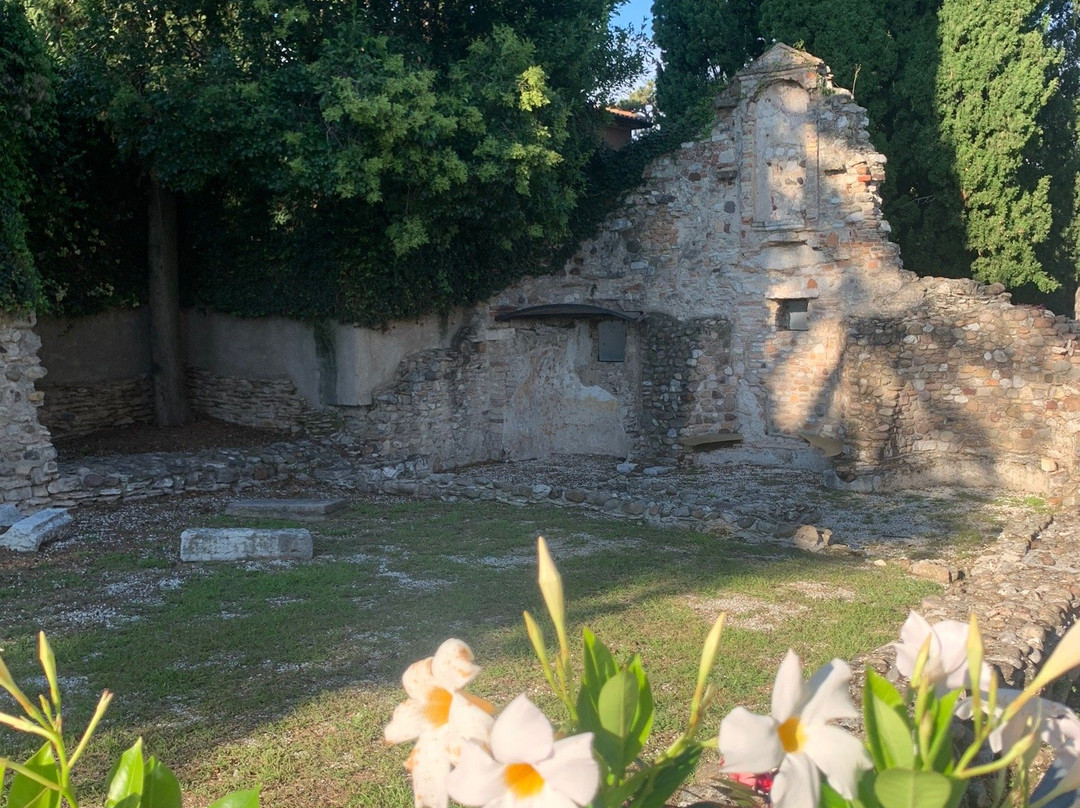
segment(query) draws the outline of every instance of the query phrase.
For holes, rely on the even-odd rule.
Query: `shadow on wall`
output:
[[[837,164],[839,132],[829,130],[827,106],[809,103],[809,93],[795,82],[775,81],[765,85],[747,107],[754,131],[751,146],[752,221],[744,220],[743,248],[750,242],[752,262],[778,279],[764,307],[768,329],[750,363],[761,360],[760,398],[767,434],[793,436],[806,432],[837,438],[845,448],[835,464],[839,479],[863,490],[935,484],[1014,487],[1069,498],[1079,422],[1072,426],[1071,406],[1080,409],[1070,348],[1075,324],[1035,308],[1012,306],[1000,286],[985,287],[970,280],[919,279],[901,269],[896,247],[883,239],[878,186],[882,179],[880,163]],[[853,211],[838,205],[843,199],[858,202]]]

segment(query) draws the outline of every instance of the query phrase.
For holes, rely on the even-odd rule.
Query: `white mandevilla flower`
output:
[[[801,663],[797,655],[789,651],[780,666],[773,690],[770,716],[758,716],[739,706],[727,715],[721,723],[718,742],[725,772],[763,773],[778,768],[770,794],[776,808],[817,808],[820,796],[820,774],[824,773],[829,784],[846,799],[854,798],[859,771],[872,765],[861,742],[843,729],[826,723],[834,719],[858,717],[848,691],[852,673],[848,665],[837,658],[817,671],[807,682],[803,683]]]
[[[1028,700],[1008,722],[992,731],[987,741],[992,751],[996,753],[1011,749],[1025,736],[1033,731],[1058,754],[1080,754],[1080,720],[1074,712],[1066,706],[1050,700],[1035,697]],[[1009,705],[1022,695],[1022,691],[1000,687],[996,694],[996,715],[1000,716]],[[954,714],[961,719],[971,719],[973,712],[973,699],[969,697],[958,702]],[[983,692],[980,701],[983,712],[987,710],[988,693]]]
[[[491,753],[476,743],[465,744],[458,764],[446,780],[450,797],[463,805],[490,808],[572,808],[586,805],[593,799],[599,787],[600,769],[592,754],[592,733],[585,733],[555,741],[552,726],[542,712],[522,694],[509,704],[495,722],[491,735]]]
[[[1042,779],[1031,795],[1029,804],[1043,803],[1044,808],[1077,808],[1080,804],[1080,719],[1073,711],[1064,708],[1066,712],[1044,722],[1043,739],[1054,749],[1055,757]]]
[[[447,807],[446,776],[461,754],[462,743],[468,739],[487,743],[493,722],[491,704],[461,691],[481,669],[473,663],[473,653],[462,640],[449,639],[441,645],[434,656],[415,663],[405,671],[401,681],[409,698],[396,708],[384,734],[387,743],[396,744],[416,739],[416,744],[405,765],[411,774],[416,808],[443,808]]]
[[[900,673],[910,679],[914,671],[916,659],[929,636],[930,640],[929,655],[922,675],[941,693],[967,686],[969,678],[967,654],[968,624],[954,620],[943,620],[931,626],[921,615],[912,611],[900,630],[901,642],[893,644],[897,650],[896,665]],[[984,662],[980,676],[984,686],[990,673]]]

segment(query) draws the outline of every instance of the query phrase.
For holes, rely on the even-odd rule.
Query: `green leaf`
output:
[[[618,667],[611,653],[592,631],[587,628],[583,631],[584,646],[583,651],[583,670],[582,685],[587,691],[593,703],[598,705],[600,693],[605,683],[618,672]]]
[[[635,677],[638,689],[636,714],[627,736],[624,751],[627,763],[634,759],[644,747],[651,731],[654,713],[654,703],[651,693],[651,688],[639,655],[635,655],[626,670]]]
[[[594,737],[594,745],[597,751],[609,765],[613,773],[621,777],[627,765],[634,756],[627,756],[627,740],[637,711],[638,701],[638,684],[635,676],[627,671],[620,671],[603,685],[597,707],[600,728]]]
[[[876,768],[882,770],[897,766],[909,768],[915,764],[915,752],[913,730],[902,698],[892,685],[873,671],[868,669],[864,695],[863,711],[867,746]]]
[[[866,671],[866,688],[875,698],[892,707],[899,708],[904,708],[904,699],[896,687],[872,669],[868,667]]]
[[[578,730],[582,732],[592,731],[597,737],[603,732],[598,714],[596,701],[590,698],[590,694],[583,683],[579,691],[576,703],[576,709],[578,720]]]
[[[157,761],[154,757],[150,757],[147,761],[142,799],[139,808],[182,808],[182,794],[178,780],[169,768]]]
[[[619,672],[602,687],[598,704],[600,721],[603,728],[621,739],[625,739],[629,734],[637,712],[639,693],[638,681],[631,671],[624,670]]]
[[[212,803],[208,808],[259,808],[259,793],[258,789],[247,790],[234,792]]]
[[[937,772],[915,770],[900,768],[890,768],[878,774],[873,786],[873,793],[883,808],[947,808],[956,804],[963,791],[963,781],[955,781]]]
[[[852,808],[852,806],[858,804],[857,801],[851,801],[846,799],[826,782],[822,780],[821,787],[821,793],[819,803],[819,808]]]
[[[948,693],[939,699],[935,699],[931,708],[931,714],[933,721],[933,735],[928,755],[930,764],[933,770],[946,774],[950,774],[955,766],[955,762],[952,756],[952,742],[951,726],[955,705],[961,694],[959,689]]]
[[[603,808],[622,808],[634,794],[640,790],[651,772],[647,770],[639,770],[627,779],[615,785],[611,785],[606,788],[601,789],[600,794],[602,801]]]
[[[124,752],[114,766],[110,775],[108,791],[104,808],[136,808],[139,804],[143,790],[144,779],[143,738],[139,738],[134,745]]]
[[[602,726],[599,715],[599,704],[600,694],[606,682],[618,672],[618,667],[609,651],[587,627],[583,632],[583,674],[576,704],[579,731],[593,731],[597,740],[597,748],[603,758],[613,767],[619,766],[617,760],[611,760],[605,753],[621,757]],[[599,750],[602,745],[605,751]]]
[[[59,790],[50,788],[17,772],[12,781],[8,794],[7,808],[58,808],[60,801]],[[60,776],[49,744],[44,744],[23,766],[52,783],[59,783]]]

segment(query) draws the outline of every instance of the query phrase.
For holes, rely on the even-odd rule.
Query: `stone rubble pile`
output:
[[[972,613],[976,616],[984,640],[986,662],[999,671],[1008,687],[1021,688],[1033,677],[1065,631],[1080,615],[1080,515],[1062,511],[1053,516],[1031,517],[1021,522],[1007,525],[998,539],[970,564],[967,574],[942,592],[923,601],[920,611],[931,623],[946,619],[967,620]],[[865,660],[881,673],[895,678],[894,652],[887,646],[867,656]],[[1061,685],[1067,693],[1068,683]]]
[[[816,520],[818,511],[798,495],[746,502],[681,487],[676,480],[666,475],[655,476],[615,474],[609,477],[595,476],[580,486],[565,487],[543,483],[512,482],[480,474],[432,472],[421,458],[390,464],[380,464],[345,455],[329,444],[302,440],[272,445],[258,451],[232,450],[202,451],[188,454],[156,453],[60,463],[60,477],[48,486],[54,505],[69,507],[82,502],[132,501],[170,494],[240,489],[268,480],[315,480],[357,492],[458,500],[497,501],[520,505],[537,503],[594,510],[613,516],[640,519],[655,523],[727,531],[753,541],[791,538],[800,525]],[[496,477],[501,469],[496,465],[489,467]]]

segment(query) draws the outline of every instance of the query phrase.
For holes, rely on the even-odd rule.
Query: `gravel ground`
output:
[[[644,475],[640,467],[622,474],[615,458],[565,454],[545,459],[486,463],[460,469],[457,475],[512,485],[547,485],[559,489],[610,490],[645,490],[657,499],[724,503],[732,512],[754,514],[778,523],[809,523],[833,531],[832,541],[879,556],[962,556],[997,536],[1003,524],[1028,513],[1040,503],[1000,492],[972,491],[940,487],[920,491],[879,494],[859,494],[825,489],[820,471],[745,465],[668,469],[655,476]],[[158,428],[151,425],[136,425],[56,442],[61,461],[101,459],[155,452],[194,452],[217,448],[255,450],[289,438],[285,433],[244,427],[205,418],[181,428]],[[75,531],[119,536],[147,520],[145,530],[161,520],[166,524],[182,523],[189,508],[213,512],[230,496],[180,494],[157,502],[118,507],[82,506],[76,510]],[[244,496],[273,497],[356,495],[310,479],[261,484],[244,492]],[[117,532],[108,522],[122,512],[125,529]]]

